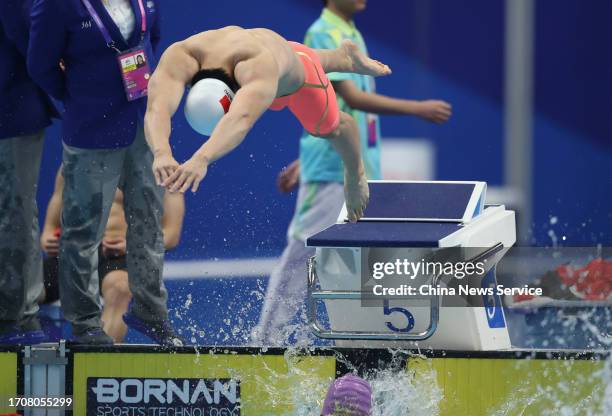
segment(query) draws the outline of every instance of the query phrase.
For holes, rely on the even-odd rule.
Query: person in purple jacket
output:
[[[66,318],[71,321],[75,342],[83,344],[112,344],[112,339],[102,330],[100,297],[97,288],[98,252],[117,187],[123,191],[127,224],[127,263],[130,290],[133,295],[133,306],[124,316],[124,322],[163,345],[179,346],[184,343],[175,333],[168,320],[167,293],[162,280],[164,250],[162,230],[162,211],[163,189],[156,185],[152,172],[153,157],[145,141],[143,126],[148,80],[153,70],[154,51],[159,41],[159,0],[35,0],[31,11],[31,34],[28,53],[28,69],[33,78],[53,97],[63,102],[63,162],[65,183],[63,192],[62,229],[59,258],[59,276],[62,307]],[[144,56],[145,65],[138,65],[138,55]]]
[[[31,344],[45,340],[36,316],[38,308],[36,301],[43,287],[41,254],[38,248],[38,213],[36,201],[36,192],[43,146],[44,129],[51,124],[51,117],[58,115],[46,94],[30,79],[26,69],[26,56],[29,32],[29,14],[30,2],[26,0],[1,0],[0,5],[0,344]]]

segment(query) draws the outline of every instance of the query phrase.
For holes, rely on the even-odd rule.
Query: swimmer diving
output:
[[[208,166],[237,147],[267,109],[279,111],[288,107],[306,130],[315,136],[329,140],[344,162],[345,172],[344,188],[349,222],[355,222],[361,218],[369,200],[369,190],[360,151],[359,134],[354,119],[347,114],[339,111],[334,90],[326,75],[330,72],[348,72],[374,76],[389,75],[391,71],[388,66],[369,58],[351,41],[345,41],[339,48],[328,50],[314,50],[296,42],[289,42],[273,31],[261,28],[245,29],[235,26],[202,32],[170,46],[164,53],[149,85],[149,96],[145,120],[145,130],[147,141],[154,155],[153,170],[157,183],[172,192],[196,191],[206,174]],[[171,119],[178,108],[185,90],[190,85],[186,111],[193,128],[211,136],[189,160],[181,165],[174,159],[169,142],[171,130]],[[217,107],[219,116],[211,115]]]

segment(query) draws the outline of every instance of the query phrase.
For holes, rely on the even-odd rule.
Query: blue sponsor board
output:
[[[139,416],[240,416],[240,381],[232,379],[174,378],[143,378],[91,377],[87,380],[87,415],[102,416],[120,415]]]

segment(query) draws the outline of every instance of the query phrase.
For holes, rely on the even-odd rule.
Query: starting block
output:
[[[495,350],[511,348],[510,340],[500,297],[496,295],[476,295],[454,296],[452,302],[436,294],[413,297],[380,299],[375,306],[363,304],[364,290],[362,284],[363,273],[371,273],[371,265],[377,262],[388,263],[399,259],[417,262],[435,258],[452,259],[454,263],[484,261],[487,265],[486,272],[478,283],[481,287],[496,288],[496,264],[516,241],[515,214],[501,205],[485,205],[486,182],[446,182],[370,181],[370,204],[359,222],[352,224],[347,222],[346,205],[342,210],[336,224],[310,237],[306,245],[316,248],[315,256],[308,262],[308,311],[310,328],[318,337],[337,340],[338,345],[352,345],[351,340],[371,341],[365,345],[460,350]],[[457,283],[453,277],[439,273],[417,277],[432,287],[449,287]],[[327,312],[328,323],[321,323],[317,312],[322,301]]]

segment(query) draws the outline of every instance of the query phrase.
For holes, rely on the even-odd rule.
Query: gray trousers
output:
[[[20,323],[36,314],[38,310],[37,300],[43,288],[42,268],[36,195],[43,145],[44,131],[30,135],[0,140],[0,330]]]
[[[162,280],[164,250],[162,228],[163,188],[156,186],[152,170],[153,156],[145,140],[144,133],[141,127],[133,144],[126,148],[114,149],[82,149],[64,145],[63,160],[64,185],[59,265],[61,302],[65,317],[73,324],[73,333],[79,335],[88,329],[102,326],[98,278],[98,248],[103,237],[113,200],[118,187],[123,190],[125,215],[128,226],[127,237],[127,263],[130,289],[133,296],[132,312],[142,319],[158,321],[167,319],[167,293]]]
[[[306,281],[306,266],[308,258],[314,255],[315,250],[305,246],[307,238],[316,233],[336,223],[337,218],[344,202],[343,183],[327,182],[325,183],[305,183],[300,185],[295,211],[287,235],[287,245],[281,256],[280,261],[271,274],[258,326],[252,331],[252,341],[257,344],[262,344],[275,346],[286,344],[289,337],[295,334],[299,343],[304,337],[308,338],[307,327],[302,323],[306,320],[305,311],[305,300],[307,288]],[[297,314],[301,318],[299,323],[293,327],[288,325]]]

